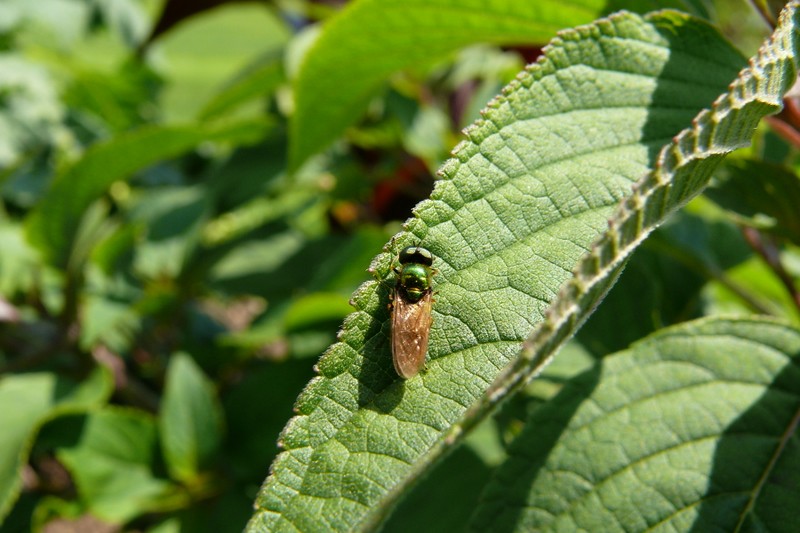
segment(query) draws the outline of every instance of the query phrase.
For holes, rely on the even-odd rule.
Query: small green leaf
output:
[[[89,511],[98,517],[114,523],[123,523],[141,514],[170,508],[173,502],[169,495],[177,489],[168,481],[156,478],[154,468],[158,443],[155,420],[145,413],[128,410],[106,408],[86,416],[79,439],[74,446],[57,450],[57,456],[71,472],[81,498]]]
[[[50,373],[35,373],[0,377],[0,428],[0,512],[0,523],[9,511],[19,492],[21,481],[21,471],[28,458],[34,435],[45,421],[64,413],[82,411],[100,404],[110,394],[112,385],[111,376],[104,369],[98,369],[88,377],[79,385]]]
[[[168,469],[174,479],[190,483],[204,469],[217,452],[222,435],[222,412],[212,383],[203,373],[189,355],[179,353],[172,356],[167,372],[164,396],[159,415],[159,426],[161,442]]]
[[[48,261],[63,268],[68,264],[77,231],[83,216],[91,203],[102,195],[114,181],[130,178],[132,174],[162,160],[182,154],[204,141],[223,141],[239,143],[252,142],[263,135],[266,125],[262,120],[228,124],[195,124],[187,126],[147,126],[93,146],[75,163],[59,175],[27,220],[28,237],[40,250]]]
[[[595,0],[572,2],[569,9],[563,9],[563,3],[557,0],[539,0],[535,2],[520,2],[512,0],[431,0],[391,3],[380,0],[362,0],[352,2],[324,26],[322,33],[306,55],[296,81],[296,109],[291,125],[290,163],[295,169],[308,157],[324,148],[348,126],[360,118],[370,99],[392,73],[407,67],[427,64],[467,45],[476,43],[519,44],[538,44],[546,42],[560,29],[589,22],[604,12],[607,2]]]
[[[496,472],[481,499],[472,524],[474,531],[636,531],[739,530],[791,531],[796,523],[795,508],[785,502],[800,500],[800,443],[794,429],[800,409],[800,330],[782,323],[756,319],[727,320],[706,319],[659,331],[626,350],[603,359],[602,363],[568,383],[555,399],[535,411],[509,450],[510,458]]]

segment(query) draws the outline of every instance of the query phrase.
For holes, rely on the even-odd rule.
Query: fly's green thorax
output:
[[[418,302],[431,287],[431,268],[421,264],[412,263],[401,266],[398,281],[398,287],[404,294],[402,295],[412,302]]]
[[[401,251],[398,257],[401,266],[397,271],[397,288],[408,301],[413,303],[419,301],[431,288],[431,283],[433,256],[427,249],[416,246],[412,246],[406,248]]]

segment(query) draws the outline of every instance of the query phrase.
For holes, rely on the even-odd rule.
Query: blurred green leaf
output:
[[[142,3],[135,0],[93,0],[92,4],[98,11],[105,22],[116,34],[121,36],[125,43],[132,48],[138,46],[147,36],[150,24],[142,7]]]
[[[797,213],[800,202],[800,178],[793,172],[782,166],[761,161],[738,159],[727,163],[723,168],[721,180],[705,192],[706,196],[729,212],[737,222],[743,225],[750,226],[786,239],[800,246],[800,218]]]
[[[195,481],[200,472],[209,465],[211,460],[218,452],[223,430],[222,411],[217,399],[213,384],[203,373],[189,355],[178,353],[171,357],[167,373],[164,394],[159,416],[159,434],[168,469],[172,478],[189,483]]]
[[[5,0],[2,5],[3,11],[2,23],[0,23],[0,31],[7,31],[16,26],[36,35],[42,40],[53,39],[59,46],[66,47],[71,45],[85,34],[90,23],[91,13],[91,6],[89,2],[78,2],[59,0],[42,0],[35,2],[30,2],[26,0]]]
[[[800,386],[800,331],[783,323],[752,319],[730,320],[710,319],[666,329],[632,346],[629,350],[605,358],[599,366],[572,380],[554,400],[535,411],[510,449],[511,457],[498,469],[484,493],[471,525],[473,530],[514,531],[527,530],[640,531],[664,528],[680,531],[692,529],[792,531],[796,519],[790,502],[800,499],[800,445],[794,427],[800,402],[794,393]]]
[[[92,251],[91,259],[93,264],[106,276],[111,276],[118,272],[125,272],[133,258],[133,251],[140,229],[132,225],[124,225],[117,228],[106,237],[102,242],[98,243]]]
[[[275,15],[268,6],[256,3],[224,5],[192,17],[157,39],[155,46],[160,58],[160,68],[167,82],[160,106],[168,120],[189,120],[196,116],[218,90],[214,88],[225,82],[267,51],[277,50],[285,44],[289,36],[285,22]]]
[[[367,277],[363,265],[369,262],[372,252],[385,241],[386,234],[374,228],[367,227],[352,236],[329,235],[315,239],[306,239],[300,231],[275,232],[264,239],[253,239],[236,247],[217,262],[211,271],[214,286],[231,293],[249,293],[262,296],[272,302],[284,300],[303,291],[340,291],[345,294],[349,292]]]
[[[92,269],[88,278],[83,311],[80,344],[83,349],[90,351],[100,344],[115,353],[123,354],[128,352],[135,337],[142,329],[142,318],[135,306],[135,302],[140,296],[140,292],[121,279],[121,276],[110,278],[104,276]]]
[[[0,263],[0,294],[10,298],[18,292],[22,293],[32,290],[35,284],[35,272],[34,268],[38,263],[38,256],[35,250],[25,241],[23,229],[21,225],[11,223],[0,219],[0,250],[3,250],[3,259]]]
[[[610,8],[605,0],[581,0],[571,3],[568,10],[557,0],[540,0],[536,2],[518,2],[511,0],[441,0],[390,4],[380,0],[360,0],[349,4],[325,25],[321,34],[306,54],[295,82],[296,108],[291,124],[290,164],[293,169],[337,138],[346,127],[358,120],[370,100],[393,72],[412,66],[428,65],[469,44],[490,43],[509,45],[533,45],[545,43],[563,28],[590,22]],[[639,8],[653,9],[652,2],[639,2]],[[637,2],[630,2],[630,7],[636,7]]]
[[[129,302],[116,300],[112,298],[99,296],[88,296],[85,303],[84,311],[84,327],[81,331],[81,345],[88,350],[100,343],[116,353],[123,353],[129,349],[132,341],[141,327],[141,318]]]
[[[317,292],[295,299],[286,313],[285,319],[287,330],[301,330],[309,328],[321,323],[331,322],[340,323],[342,319],[352,311],[352,307],[348,302],[348,298],[339,293]]]
[[[99,520],[90,516],[92,515],[82,514],[84,508],[79,501],[75,499],[70,499],[60,498],[56,496],[46,496],[39,501],[33,513],[32,519],[27,528],[23,527],[22,531],[37,531],[42,530],[46,527],[55,527],[67,525],[76,528],[96,526]]]
[[[0,137],[0,172],[17,163],[28,152],[56,144],[59,136],[69,135],[62,123],[65,112],[63,104],[59,101],[55,84],[46,70],[16,54],[0,53],[0,70],[3,74],[0,78],[0,128],[4,132]],[[7,196],[10,192],[4,184],[3,194]]]
[[[217,141],[237,143],[253,142],[263,135],[266,124],[260,120],[226,124],[208,124],[184,126],[147,126],[93,146],[76,162],[59,175],[27,220],[28,238],[38,247],[48,261],[62,268],[66,266],[70,256],[76,232],[84,213],[90,204],[104,193],[114,181],[128,179],[133,174],[163,159],[174,157],[193,148],[203,141]]]
[[[31,530],[31,517],[35,510],[38,499],[36,495],[31,493],[22,493],[9,514],[3,518],[2,527],[10,532],[15,532],[24,533]]]
[[[284,266],[298,251],[303,249],[305,239],[300,232],[289,230],[278,232],[276,228],[262,239],[253,238],[232,248],[213,265],[210,271],[210,277],[215,287],[234,294],[251,292],[264,297],[279,299],[284,298],[296,288],[302,286],[301,279],[306,279],[313,274],[307,270],[292,269]]]
[[[294,182],[289,185],[285,177],[285,162],[286,140],[282,131],[278,129],[270,134],[263,141],[251,146],[240,147],[218,167],[214,168],[207,181],[209,188],[213,193],[221,211],[231,211],[250,203],[273,202],[260,212],[260,219],[267,221],[279,219],[286,215],[287,210],[281,208],[283,203],[295,203],[288,199],[294,191],[299,198],[309,194],[307,190],[296,191],[298,183]]]
[[[450,124],[449,118],[442,110],[432,107],[421,107],[416,114],[404,141],[405,147],[409,153],[417,156],[426,161],[431,167],[435,168],[441,164],[449,154],[448,135]]]
[[[225,114],[234,114],[233,111],[243,105],[255,99],[265,99],[275,91],[279,85],[285,81],[285,75],[283,69],[283,58],[281,53],[275,52],[270,52],[250,65],[231,80],[205,104],[199,114],[200,120],[207,120]]]
[[[737,286],[746,286],[752,294],[752,300],[756,302],[759,310],[775,316],[781,316],[800,324],[800,313],[781,281],[769,267],[758,256],[752,258],[726,271],[726,281],[731,282]],[[743,316],[751,314],[754,310],[747,300],[743,300],[728,284],[715,280],[704,288],[703,295],[706,314],[715,314]]]
[[[190,261],[201,240],[202,230],[211,211],[210,200],[206,189],[202,187],[182,186],[184,187],[160,187],[144,192],[131,207],[130,219],[132,223],[143,228],[144,241],[135,248],[134,257],[134,268],[136,273],[144,279],[169,279],[177,277]]]
[[[235,294],[245,293],[258,294],[267,299],[269,309],[246,330],[229,332],[220,339],[222,344],[260,353],[266,351],[275,357],[316,357],[329,345],[344,316],[352,311],[347,295],[368,277],[363,267],[388,236],[386,232],[370,226],[364,226],[354,234],[347,236],[332,235],[322,239],[305,241],[299,233],[290,231],[262,241],[253,241],[236,247],[230,255],[223,258],[211,271],[215,278],[214,288]],[[314,269],[305,268],[308,264],[318,265]]]
[[[44,422],[61,414],[84,411],[101,404],[110,395],[112,384],[110,375],[104,369],[97,369],[79,384],[55,374],[46,372],[0,376],[0,425],[3,429],[0,433],[0,521],[6,516],[20,491],[22,467],[26,464],[34,436]]]
[[[242,494],[238,494],[232,491],[226,491],[218,497],[202,504],[193,506],[179,515],[179,527],[173,531],[177,533],[185,532],[200,533],[241,533],[242,524],[246,522],[247,517],[252,510],[252,498],[247,498]]]
[[[0,196],[9,205],[27,209],[31,208],[40,200],[51,180],[52,171],[50,162],[47,158],[50,148],[48,141],[38,141],[30,147],[25,156],[18,163],[4,171],[0,171]]]
[[[160,83],[150,68],[128,60],[115,68],[108,71],[80,66],[70,68],[71,81],[63,97],[70,110],[71,117],[77,124],[73,127],[86,138],[85,142],[108,138],[112,133],[119,133],[133,128],[145,122],[152,113],[153,100],[157,95]]]
[[[72,475],[81,499],[92,514],[113,523],[124,523],[135,517],[145,513],[172,508],[175,504],[176,487],[167,480],[157,478],[154,472],[156,463],[158,444],[156,422],[154,418],[142,412],[108,407],[85,416],[79,438],[73,446],[61,448],[57,452],[57,456],[65,465]]]

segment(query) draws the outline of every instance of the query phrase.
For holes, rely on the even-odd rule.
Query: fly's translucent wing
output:
[[[393,304],[392,319],[392,351],[394,367],[398,375],[404,379],[408,379],[416,375],[425,364],[430,328],[432,321],[431,311],[432,303],[432,293],[429,289],[418,302],[409,302],[400,293],[396,294]]]

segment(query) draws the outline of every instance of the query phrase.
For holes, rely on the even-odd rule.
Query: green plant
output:
[[[19,125],[1,153],[0,377],[0,514],[8,531],[83,520],[157,531],[242,530],[252,531],[654,529],[792,530],[798,483],[797,398],[800,302],[797,286],[798,113],[789,91],[797,75],[798,3],[789,3],[778,20],[766,2],[737,6],[735,35],[710,1],[510,2],[360,0],[332,14],[310,4],[226,7],[191,18],[197,25],[146,34],[147,15],[132,2],[73,4],[101,25],[54,32],[78,53],[111,36],[126,37],[111,68],[41,41],[47,22],[20,2],[3,41],[8,59],[29,75],[4,88],[4,121]],[[391,361],[389,304],[399,250],[419,243],[434,254],[433,312],[427,368],[406,381],[396,375]],[[319,32],[291,32],[276,14],[298,16],[326,21]],[[244,62],[238,35],[262,36],[266,26],[273,31]],[[506,82],[447,160],[457,129],[474,121],[479,107]],[[758,12],[774,29],[771,36],[746,31]],[[255,496],[293,403],[269,477]],[[749,63],[737,47],[765,39]],[[216,93],[197,80],[233,76]],[[424,199],[398,233],[402,207]],[[429,196],[424,178],[441,165],[439,178]],[[161,20],[190,15],[168,3]],[[520,74],[521,55],[544,53]]]

